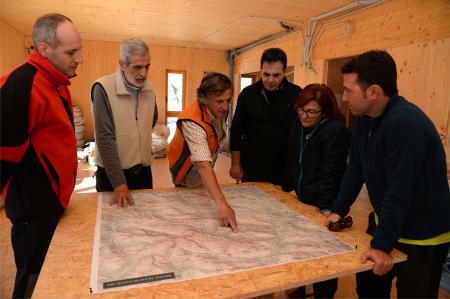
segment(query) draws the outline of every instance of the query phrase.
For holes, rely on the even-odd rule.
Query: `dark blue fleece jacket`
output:
[[[377,118],[359,117],[356,132],[352,145],[350,161],[342,182],[339,194],[333,205],[332,211],[342,216],[346,215],[361,189],[362,185],[366,183],[371,203],[379,218],[379,222],[374,233],[371,247],[390,252],[399,238],[419,240],[427,239],[450,231],[450,197],[445,154],[443,146],[435,127],[429,118],[416,106],[397,95],[391,97],[382,114]]]

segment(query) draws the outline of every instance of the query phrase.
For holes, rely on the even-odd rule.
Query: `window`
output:
[[[253,78],[251,77],[244,77],[242,76],[240,80],[240,91],[241,91],[246,87],[252,84],[253,82]]]
[[[166,73],[166,123],[170,130],[170,135],[168,141],[172,139],[175,133],[176,127],[176,122],[178,118],[178,114],[184,109],[185,105],[186,83],[186,71],[177,71],[167,70]]]

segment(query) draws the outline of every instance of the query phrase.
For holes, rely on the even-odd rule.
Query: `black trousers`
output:
[[[357,288],[357,293],[360,298],[390,298],[391,287],[393,278],[397,277],[396,285],[398,298],[437,298],[442,271],[442,266],[446,259],[448,252],[450,243],[431,246],[423,246],[399,243],[394,247],[407,255],[407,261],[401,263],[395,264],[393,269],[385,275],[381,276],[375,275],[371,270],[356,274]]]
[[[331,279],[329,280],[316,283],[313,284],[314,298],[333,298],[335,293],[337,289],[338,280],[336,277],[335,279]],[[307,298],[307,296],[305,286],[304,286],[297,288],[293,293],[289,294],[288,298],[291,299],[302,299]]]
[[[151,165],[145,167],[141,165],[137,165],[131,168],[123,170],[126,178],[128,187],[130,190],[147,189],[153,189]],[[96,177],[96,190],[99,192],[113,192],[114,189],[106,173],[105,168],[97,166]]]
[[[61,213],[40,218],[26,219],[11,219],[12,226],[11,235],[11,240],[14,253],[15,262],[17,270],[15,279],[15,283],[12,298],[30,298],[34,289],[37,279],[45,258],[50,243],[57,225],[63,213]]]

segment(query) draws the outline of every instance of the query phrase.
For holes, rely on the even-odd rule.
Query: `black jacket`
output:
[[[444,148],[434,125],[428,117],[416,106],[408,102],[402,97],[396,95],[391,97],[382,114],[377,118],[359,117],[353,141],[349,164],[343,180],[339,194],[333,205],[333,212],[345,217],[365,181],[371,203],[379,218],[379,222],[375,230],[371,247],[389,252],[400,238],[419,240],[428,239],[450,231],[450,197]]]
[[[243,169],[243,181],[264,181],[280,185],[282,178],[290,126],[296,114],[293,108],[295,101],[301,90],[300,86],[290,83],[285,78],[279,89],[272,92],[265,90],[261,80],[245,88],[239,95],[231,129],[230,144],[231,151],[240,151],[241,157],[241,165]]]
[[[285,171],[284,182],[282,186],[284,191],[290,191],[295,190],[298,197],[302,202],[316,206],[322,210],[331,209],[332,202],[336,197],[339,191],[339,187],[346,168],[346,161],[350,146],[351,137],[349,132],[344,123],[341,119],[326,119],[321,122],[311,129],[302,127],[300,120],[296,119],[293,123],[289,138],[289,144]]]

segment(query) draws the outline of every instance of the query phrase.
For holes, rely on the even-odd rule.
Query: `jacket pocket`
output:
[[[41,153],[42,158],[44,162],[52,177],[52,178],[56,185],[57,188],[58,189],[54,191],[58,194],[59,194],[60,184],[59,182],[59,178],[58,174],[56,170],[50,161],[45,154],[46,153]]]

